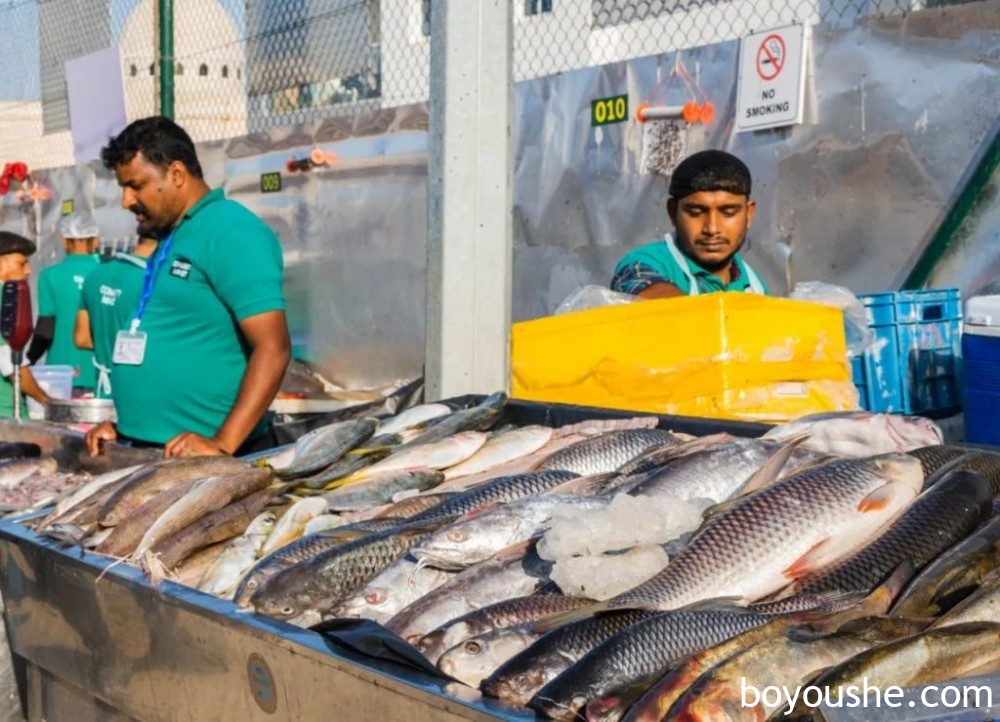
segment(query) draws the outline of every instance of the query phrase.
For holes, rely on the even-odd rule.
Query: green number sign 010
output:
[[[262,193],[270,193],[282,191],[282,180],[280,172],[270,172],[266,173],[262,173],[260,177],[260,189]]]
[[[593,100],[591,106],[591,113],[592,127],[607,125],[623,122],[628,119],[628,95],[620,95],[612,97]]]

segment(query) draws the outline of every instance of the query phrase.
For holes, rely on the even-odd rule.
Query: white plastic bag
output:
[[[816,281],[796,283],[789,298],[837,307],[843,309],[848,356],[859,356],[875,342],[875,334],[867,324],[863,303],[848,288]]]
[[[555,311],[554,315],[557,315],[611,305],[619,305],[636,301],[636,296],[613,291],[605,287],[594,285],[587,285],[577,289],[564,299]]]

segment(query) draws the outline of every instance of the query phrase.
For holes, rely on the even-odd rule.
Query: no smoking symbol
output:
[[[766,37],[761,44],[757,52],[756,65],[758,74],[763,80],[768,81],[774,80],[779,74],[784,64],[786,53],[784,39],[779,35],[773,34]]]

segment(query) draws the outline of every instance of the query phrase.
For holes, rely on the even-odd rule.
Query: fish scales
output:
[[[604,641],[633,625],[656,616],[657,612],[641,610],[627,610],[606,614],[576,622],[549,632],[527,649],[508,660],[481,683],[480,687],[485,694],[524,706],[536,692]]]
[[[678,444],[678,439],[668,431],[657,429],[629,429],[620,431],[611,431],[592,438],[584,439],[556,452],[538,464],[538,470],[557,470],[572,471],[582,475],[608,473],[618,469],[652,447],[668,444],[674,445]]]
[[[810,594],[841,591],[867,593],[904,562],[909,561],[917,572],[951,546],[963,539],[989,515],[992,495],[988,481],[979,474],[961,471],[955,472],[923,493],[883,534],[859,551],[827,568],[802,578],[794,585],[797,591]]]
[[[836,530],[858,515],[857,503],[887,482],[885,474],[891,473],[912,487],[923,481],[919,463],[910,457],[890,456],[859,460],[849,459],[806,470],[753,494],[704,524],[681,553],[663,570],[646,582],[608,601],[606,608],[643,607],[653,609],[670,609],[712,597],[741,596],[751,601],[778,590],[773,577],[754,568],[766,562],[774,575],[812,548],[824,530]]]
[[[777,615],[756,614],[745,610],[719,611],[672,611],[638,622],[601,643],[539,691],[530,704],[535,710],[549,713],[555,709],[578,708],[588,700],[601,697],[616,688],[642,677],[663,674],[671,663],[766,623]]]
[[[234,602],[241,606],[247,606],[252,595],[272,576],[277,572],[313,558],[330,549],[344,544],[352,539],[344,535],[356,532],[364,536],[392,529],[400,525],[400,521],[396,519],[377,519],[339,527],[302,537],[260,558],[241,580],[234,595]]]
[[[507,628],[538,620],[557,612],[579,608],[590,602],[588,599],[567,597],[557,594],[536,594],[502,601],[470,612],[454,619],[423,636],[415,646],[433,662],[448,649],[471,637],[494,630]]]
[[[419,530],[395,530],[361,538],[324,552],[311,559],[276,573],[252,596],[250,603],[258,613],[283,619],[289,619],[309,611],[326,612],[342,598],[358,589],[407,552],[410,546],[420,538],[423,532]]]
[[[436,506],[410,517],[409,522],[416,523],[460,516],[491,503],[500,502],[510,502],[529,496],[542,494],[571,479],[577,478],[578,474],[563,470],[532,472],[501,478],[459,494]]]

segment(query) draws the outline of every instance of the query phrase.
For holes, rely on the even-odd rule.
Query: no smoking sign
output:
[[[803,108],[805,52],[805,31],[802,25],[767,30],[742,39],[736,125],[737,131],[758,130],[783,126],[801,122]]]
[[[781,36],[776,34],[770,34],[760,44],[757,54],[757,70],[760,77],[766,81],[774,80],[780,73],[783,67],[786,53],[785,43]]]

